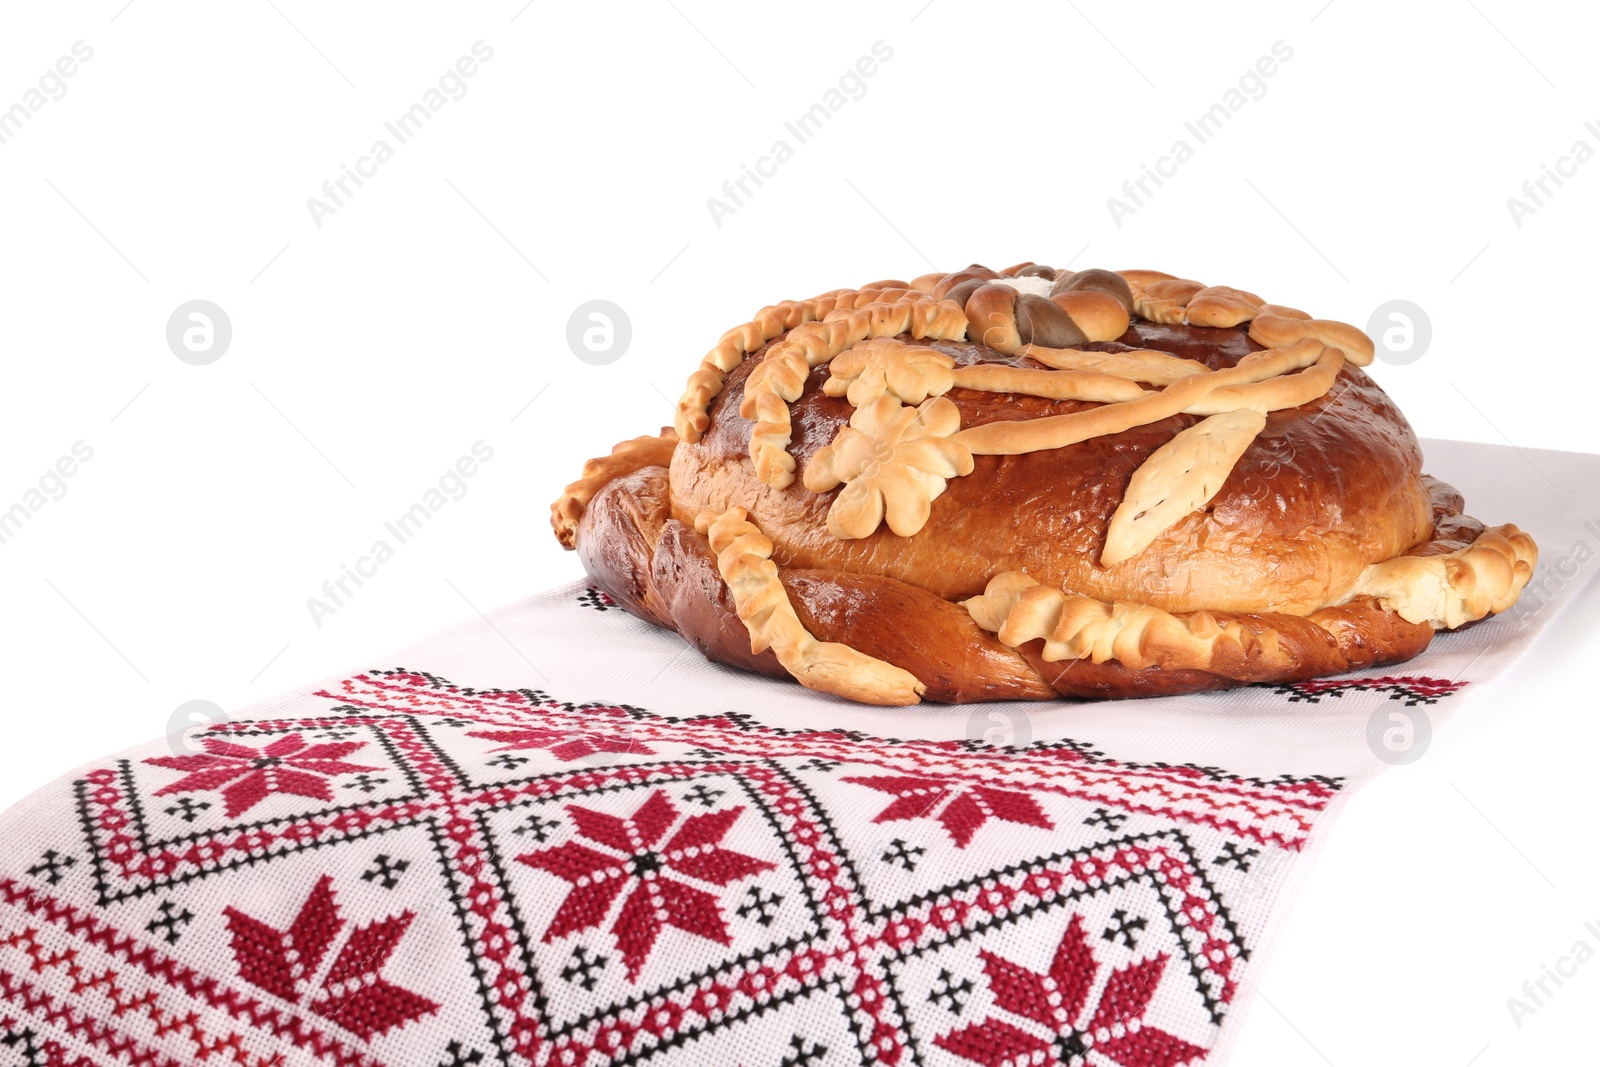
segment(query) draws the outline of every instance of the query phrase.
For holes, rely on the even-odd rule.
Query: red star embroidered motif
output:
[[[415,1021],[440,1009],[437,1003],[386,981],[380,973],[415,917],[411,910],[358,927],[351,933],[325,973],[318,976],[322,963],[348,924],[340,916],[329,876],[323,875],[287,930],[277,930],[231,906],[224,910],[233,953],[242,979],[278,997],[305,1008],[366,1040]]]
[[[846,777],[841,780],[895,795],[895,799],[871,820],[876,823],[931,818],[936,819],[950,835],[958,848],[965,848],[979,829],[992,817],[1004,821],[1053,830],[1054,824],[1034,799],[1026,793],[983,785],[909,776],[875,776],[871,777]]]
[[[1087,1063],[1090,1051],[1097,1055],[1096,1063],[1108,1061],[1127,1067],[1179,1067],[1205,1055],[1207,1051],[1153,1026],[1145,1025],[1142,1018],[1156,991],[1169,959],[1165,953],[1115,969],[1108,977],[1092,1014],[1084,1010],[1101,972],[1078,915],[1074,913],[1046,973],[1037,973],[984,949],[978,952],[996,1007],[1012,1019],[996,1015],[936,1037],[933,1043],[961,1058],[990,1067],[1048,1061],[1074,1065]]]
[[[504,731],[486,732],[469,732],[468,736],[502,743],[502,747],[492,750],[498,752],[529,749],[546,750],[562,761],[573,761],[600,753],[655,755],[654,750],[630,737],[613,737],[580,730],[563,730],[532,727]]]
[[[326,778],[342,774],[374,771],[380,768],[342,762],[344,757],[365,746],[366,742],[342,742],[308,746],[299,733],[291,733],[258,750],[213,735],[202,739],[206,754],[148,758],[144,762],[161,767],[188,772],[187,776],[157,791],[156,796],[220,789],[226,802],[226,813],[229,818],[237,817],[274,793],[290,794],[325,801],[334,800]]]
[[[636,979],[664,928],[671,926],[727,946],[732,942],[716,895],[701,886],[723,887],[775,868],[773,863],[725,848],[719,843],[745,809],[738,806],[683,818],[664,791],[657,790],[627,819],[573,805],[566,807],[581,837],[597,847],[575,841],[516,857],[521,863],[556,875],[573,884],[543,936],[543,942],[604,925],[616,899],[625,897],[610,928],[630,980]]]

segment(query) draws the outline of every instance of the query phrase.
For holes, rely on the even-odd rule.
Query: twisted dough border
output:
[[[1241,663],[1255,662],[1264,677],[1293,666],[1273,629],[1255,633],[1235,621],[1220,624],[1210,612],[1200,611],[1180,616],[1146,605],[1128,602],[1107,603],[1040,584],[1022,571],[1007,571],[992,577],[982,595],[962,602],[976,623],[1012,649],[1041,638],[1045,662],[1086,658],[1098,664],[1114,659],[1127,668],[1197,669],[1230,676]]]
[[[609,456],[590,459],[585,462],[580,478],[566,486],[562,494],[551,506],[551,523],[559,542],[568,550],[574,547],[577,527],[590,501],[608,482],[648,466],[668,466],[679,438],[672,428],[663,427],[658,437],[642,436],[618,443]]]
[[[822,317],[834,308],[838,299],[847,295],[854,297],[856,290],[837,290],[808,300],[784,301],[761,309],[753,320],[726,331],[692,374],[678,403],[675,418],[675,429],[680,439],[690,443],[698,442],[709,423],[708,406],[723,386],[727,374],[739,365],[745,357],[782,332]]]
[[[748,449],[759,479],[780,489],[794,482],[795,460],[787,452],[792,436],[789,403],[799,399],[810,371],[862,342],[906,333],[917,339],[960,339],[966,336],[967,320],[957,303],[940,301],[916,290],[893,290],[880,293],[858,292],[854,308],[842,302],[820,322],[802,324],[771,349],[746,379],[740,415],[755,420]]]
[[[1413,623],[1427,622],[1436,629],[1452,629],[1512,607],[1530,578],[1539,554],[1533,538],[1512,524],[1486,528],[1468,547],[1449,553],[1429,556],[1403,555],[1366,567],[1345,599],[1366,595],[1373,597],[1384,607]]]
[[[783,667],[804,687],[868,704],[903,706],[919,703],[926,686],[909,672],[839,643],[817,641],[799,620],[771,560],[772,544],[749,519],[745,509],[736,507],[723,512],[702,512],[695,520],[695,529],[708,537],[722,578],[751,637],[751,651],[758,654],[770,647]]]
[[[1273,629],[1253,631],[1235,621],[1221,623],[1207,610],[1178,616],[1151,606],[1127,602],[1108,603],[1045,586],[1021,571],[1007,571],[992,577],[983,594],[962,602],[976,623],[1013,649],[1033,640],[1043,640],[1042,660],[1050,662],[1082,658],[1098,664],[1114,659],[1128,669],[1199,670],[1243,681],[1271,679],[1294,667],[1293,655]],[[1347,594],[1306,618],[1332,632],[1340,606],[1367,596],[1412,624],[1429,623],[1435,630],[1455,628],[1511,607],[1531,576],[1538,552],[1530,536],[1511,524],[1484,529],[1469,547],[1431,556],[1403,555],[1369,566]]]
[[[1213,328],[1230,327],[1249,322],[1249,338],[1270,349],[1308,339],[1316,340],[1330,347],[1340,348],[1351,365],[1368,366],[1376,355],[1373,343],[1360,328],[1332,320],[1315,319],[1298,309],[1268,303],[1255,294],[1225,286],[1207,286],[1199,282],[1151,270],[1126,270],[1118,272],[1133,290],[1133,313],[1149,321],[1170,324],[1182,323]]]

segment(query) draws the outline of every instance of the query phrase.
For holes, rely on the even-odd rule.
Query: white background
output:
[[[100,0],[78,5],[9,5],[0,20],[0,109],[17,102],[79,40],[94,54],[0,149],[0,350],[5,360],[0,510],[16,502],[80,439],[94,454],[0,551],[7,702],[0,799],[8,804],[77,763],[165,732],[175,707],[196,698],[234,709],[318,676],[369,663],[423,634],[578,574],[548,532],[547,506],[587,457],[669,421],[683,379],[720,332],[773,300],[977,262],[1160,268],[1361,325],[1381,302],[1407,298],[1431,317],[1434,340],[1418,361],[1374,368],[1422,435],[1594,452],[1598,367],[1591,321],[1600,159],[1582,166],[1518,227],[1506,202],[1581,139],[1600,150],[1594,15],[1575,6],[1469,2],[966,6],[951,0],[793,7],[658,0],[613,4],[338,5]],[[1389,773],[1350,803],[1281,935],[1233,1064],[1500,1064],[1594,1060],[1600,960],[1589,964],[1518,1030],[1504,1002],[1600,921],[1600,867],[1595,848],[1593,671],[1600,595],[1591,587],[1523,666],[1470,703],[1419,764]],[[480,439],[494,454],[427,526],[319,628],[305,605]],[[480,39],[494,56],[319,229],[305,204],[377,139]],[[607,367],[580,362],[564,341],[568,314],[593,297],[616,301],[632,319],[631,348]],[[188,366],[166,348],[167,316],[196,297],[224,307],[235,336],[217,363]],[[821,98],[879,40],[894,52],[812,140],[799,146],[782,126]],[[1200,146],[1185,129],[1280,40],[1294,52],[1214,138]],[[718,227],[705,202],[782,137],[795,156]],[[1182,137],[1195,156],[1118,227],[1105,202]]]

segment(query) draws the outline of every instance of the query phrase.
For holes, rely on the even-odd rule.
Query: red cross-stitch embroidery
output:
[[[1387,693],[1392,700],[1401,700],[1408,706],[1437,703],[1440,699],[1451,696],[1466,686],[1466,682],[1422,676],[1384,676],[1375,678],[1335,679],[1315,679],[1292,683],[1262,683],[1288,699],[1290,703],[1301,702],[1318,703],[1325,697],[1339,698],[1348,692],[1366,692]]]
[[[978,953],[995,1005],[1003,1012],[936,1037],[934,1044],[958,1056],[989,1067],[1040,1062],[1053,1052],[1052,1061],[1076,1066],[1086,1062],[1090,1051],[1123,1067],[1178,1067],[1204,1055],[1206,1051],[1142,1020],[1170,959],[1164,953],[1117,968],[1109,974],[1092,1013],[1084,1011],[1102,969],[1095,959],[1080,916],[1074,912],[1046,973],[1039,973],[983,949]]]
[[[287,930],[277,930],[231,906],[225,910],[231,945],[242,978],[284,1000],[299,1004],[367,1040],[437,1011],[440,1005],[387,981],[379,974],[416,916],[408,911],[358,927],[351,933],[325,974],[319,975],[320,966],[347,924],[338,911],[330,876],[323,875]]]
[[[1048,829],[1053,829],[1053,823],[1035,800],[1026,793],[982,785],[952,783],[946,780],[897,775],[893,776],[847,777],[842,780],[896,795],[895,799],[872,819],[874,823],[932,818],[941,824],[959,848],[965,848],[976,833],[991,817],[1002,821]]]
[[[631,737],[573,729],[564,730],[534,727],[514,730],[471,732],[467,736],[498,742],[502,746],[492,750],[496,753],[520,750],[544,750],[564,761],[572,761],[599,754],[625,755],[629,754],[654,755],[654,750]]]
[[[0,880],[0,1033],[13,1018],[98,1067],[231,1061],[254,1067],[308,1060],[353,1067],[738,1061],[734,1049],[767,1049],[774,1064],[797,1033],[805,1056],[886,1064],[1070,1060],[1080,1046],[1094,1067],[1195,1067],[1233,1003],[1261,910],[1252,874],[1217,860],[1230,849],[1298,851],[1343,783],[1317,775],[1245,776],[1214,767],[1117,761],[1082,739],[1039,742],[1004,751],[959,740],[900,739],[840,729],[779,729],[733,711],[672,716],[607,702],[576,703],[530,689],[470,689],[416,670],[361,673],[262,719],[223,724],[206,733],[203,755],[174,757],[158,746],[92,767],[60,791],[64,819]],[[891,859],[882,824],[927,819],[914,868]],[[1111,949],[1070,924],[1118,911],[1137,917]],[[291,909],[271,912],[250,893],[288,877]],[[1032,1008],[1046,978],[1068,1013],[1046,1024]],[[1047,931],[1045,957],[1019,956],[1018,923]],[[929,999],[946,965],[951,1006]],[[80,954],[72,967],[45,962],[69,948]],[[194,913],[186,932],[161,918]],[[37,944],[4,935],[38,927]],[[115,966],[119,985],[93,983]]]
[[[681,815],[664,791],[655,791],[626,819],[574,805],[567,808],[581,836],[600,848],[574,841],[516,857],[520,862],[556,875],[574,884],[542,938],[546,942],[603,924],[614,900],[626,890],[628,894],[611,928],[630,979],[636,979],[663,928],[672,926],[727,946],[731,941],[716,895],[694,884],[705,883],[719,888],[774,868],[770,862],[722,847],[719,843],[744,810],[742,805],[688,817],[666,843],[658,846]]]
[[[258,750],[214,735],[203,738],[206,754],[148,758],[146,764],[188,772],[185,777],[155,792],[157,796],[221,789],[228,818],[238,817],[275,792],[327,801],[334,799],[326,778],[342,774],[374,771],[379,768],[342,762],[344,757],[365,746],[365,742],[342,742],[308,746],[299,733],[290,733]]]

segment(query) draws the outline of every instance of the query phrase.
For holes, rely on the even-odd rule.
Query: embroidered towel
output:
[[[748,1065],[1083,1063],[1143,1067],[1222,1062],[1252,967],[1290,876],[1348,792],[1392,763],[1417,758],[1453,705],[1511,662],[1589,576],[1600,522],[1570,507],[1595,500],[1600,457],[1432,442],[1429,468],[1464,489],[1472,512],[1489,522],[1515,521],[1539,538],[1543,561],[1520,605],[1497,621],[1438,639],[1425,655],[1398,668],[1299,684],[1146,701],[864,708],[714,665],[579,582],[470,621],[368,668],[274,699],[209,728],[89,764],[0,816],[0,1043],[27,1064],[385,1065],[427,1067],[618,1063]]]

